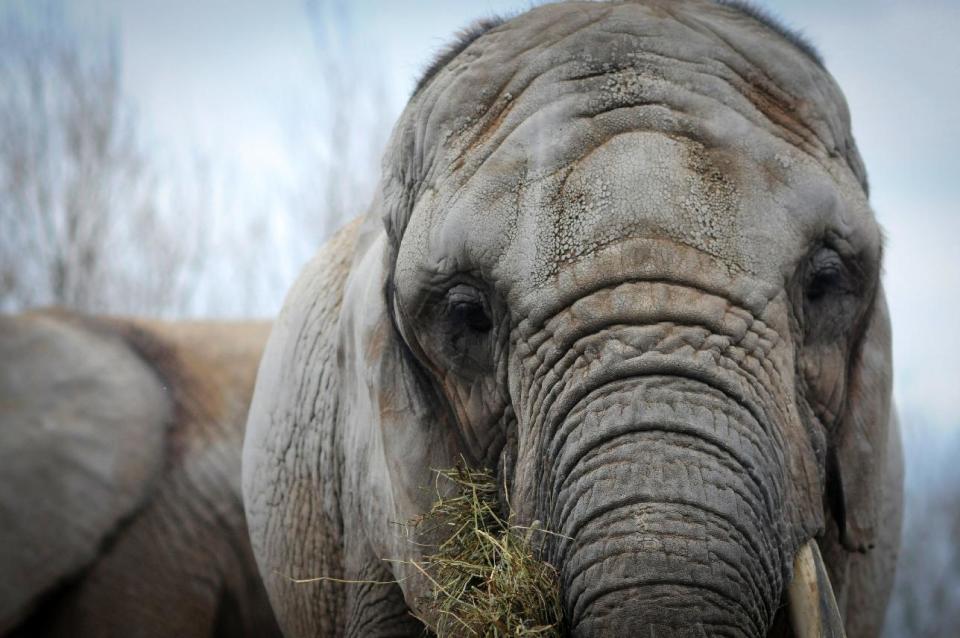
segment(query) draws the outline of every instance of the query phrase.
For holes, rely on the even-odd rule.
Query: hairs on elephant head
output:
[[[469,30],[432,65],[395,126],[371,208],[324,245],[290,292],[261,364],[244,447],[244,498],[254,548],[275,609],[287,635],[397,635],[444,627],[444,611],[427,604],[434,584],[422,566],[438,540],[425,533],[413,543],[399,526],[432,510],[435,468],[452,468],[460,461],[495,478],[498,515],[522,528],[540,525],[531,550],[555,571],[565,632],[575,636],[636,635],[707,636],[876,635],[880,630],[898,545],[902,481],[898,427],[891,401],[890,329],[880,277],[882,246],[844,96],[811,47],[761,14],[737,2],[639,0],[550,4]]]

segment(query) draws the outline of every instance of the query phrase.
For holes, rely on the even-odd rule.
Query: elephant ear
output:
[[[371,609],[394,604],[393,618],[408,618],[399,586],[356,586],[343,581],[390,582],[393,578],[384,559],[398,556],[384,545],[383,533],[398,533],[392,474],[404,472],[403,462],[414,463],[419,450],[405,436],[405,426],[420,415],[405,376],[405,361],[387,309],[385,290],[390,266],[380,217],[372,214],[347,224],[330,239],[301,273],[275,323],[260,365],[246,429],[242,465],[244,504],[254,552],[280,626],[289,635],[335,635],[351,628],[349,623],[364,622],[362,633],[377,633],[368,616]],[[388,467],[383,448],[396,446],[398,437],[408,441],[409,448],[396,454]],[[366,606],[355,598],[366,594],[379,601]]]
[[[273,326],[260,364],[245,433],[242,463],[244,505],[252,546],[277,619],[286,635],[336,635],[345,625],[341,610],[346,587],[331,580],[344,578],[340,464],[336,418],[343,394],[337,354],[338,330],[345,282],[349,274],[362,220],[357,219],[337,231],[304,269],[291,289]]]
[[[885,295],[880,289],[850,378],[846,411],[838,426],[834,436],[834,508],[843,546],[850,551],[865,552],[871,550],[876,542],[881,513],[889,434],[893,417],[891,393],[892,373],[891,335],[889,317]]]
[[[345,386],[351,390],[344,395],[343,428],[355,435],[344,440],[346,457],[361,459],[368,465],[366,474],[353,476],[358,482],[355,493],[377,495],[362,508],[365,525],[373,550],[379,557],[394,558],[406,557],[413,545],[398,529],[428,509],[433,498],[434,470],[454,466],[461,457],[462,448],[458,432],[426,370],[419,363],[403,333],[403,321],[396,313],[392,285],[395,251],[390,248],[387,234],[378,228],[359,253],[345,291],[341,319],[340,358]]]
[[[153,370],[132,351],[124,339],[95,322],[61,314],[38,313],[30,315],[0,318],[0,574],[0,635],[26,618],[45,597],[50,596],[94,562],[122,526],[141,507],[162,467],[165,431],[170,415],[170,404]]]
[[[345,604],[349,614],[358,609],[385,621],[384,632],[406,635],[423,634],[424,628],[408,611],[418,612],[421,601],[415,592],[429,591],[425,574],[420,571],[425,547],[415,535],[414,522],[431,508],[438,486],[435,470],[457,465],[463,453],[460,435],[433,381],[413,350],[415,342],[404,337],[404,321],[395,308],[393,275],[400,267],[397,254],[381,224],[369,224],[357,243],[357,254],[345,287],[340,317],[338,359],[343,391],[338,419],[344,463],[343,483],[343,542],[345,578],[403,583],[375,593],[347,588]],[[397,618],[402,618],[410,625],[400,630]]]

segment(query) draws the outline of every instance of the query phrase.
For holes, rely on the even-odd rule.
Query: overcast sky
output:
[[[960,103],[960,36],[960,3],[955,0],[886,1],[772,0],[758,3],[808,35],[845,91],[851,108],[855,133],[871,177],[873,206],[887,233],[886,285],[894,322],[896,396],[905,415],[915,415],[940,426],[960,426],[960,262],[958,201],[960,125],[955,106]],[[296,171],[297,137],[289,122],[316,78],[318,49],[300,0],[75,0],[67,4],[78,19],[92,29],[115,28],[121,42],[125,84],[153,141],[173,152],[192,149],[234,163],[238,171],[264,186],[290,179]],[[353,0],[347,33],[334,33],[342,65],[361,82],[379,72],[386,83],[384,102],[392,120],[398,114],[420,69],[455,30],[477,17],[523,9],[530,3],[505,1]]]

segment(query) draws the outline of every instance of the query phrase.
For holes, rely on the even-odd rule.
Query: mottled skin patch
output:
[[[827,562],[850,635],[875,636],[882,619],[898,542],[901,479],[898,430],[890,399],[889,323],[880,282],[881,236],[867,199],[866,182],[841,91],[808,49],[740,9],[697,0],[563,4],[541,6],[478,34],[420,85],[394,130],[370,212],[327,245],[291,293],[261,367],[245,445],[244,490],[255,550],[282,625],[290,635],[411,635],[422,629],[410,620],[431,584],[410,564],[424,554],[397,526],[429,509],[435,469],[465,461],[497,469],[503,497],[523,525],[537,522],[564,535],[544,538],[543,553],[559,570],[572,635],[789,636],[782,605],[796,549],[816,537]],[[394,583],[345,583],[324,578],[300,589],[273,576],[277,573]]]
[[[2,318],[0,390],[5,402],[0,414],[4,449],[17,453],[0,468],[2,509],[12,517],[2,525],[4,587],[0,591],[0,634],[15,636],[279,636],[250,548],[239,489],[241,441],[257,363],[270,325],[265,323],[169,322],[84,316],[56,309]]]

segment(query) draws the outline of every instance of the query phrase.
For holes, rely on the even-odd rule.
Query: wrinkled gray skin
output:
[[[446,63],[411,100],[392,136],[377,197],[366,217],[343,229],[306,269],[287,300],[261,363],[244,449],[244,493],[254,550],[286,635],[413,635],[427,584],[405,561],[420,559],[422,551],[397,526],[428,509],[433,496],[431,469],[467,462],[496,469],[520,525],[535,521],[570,538],[545,537],[544,554],[559,569],[569,631],[576,636],[788,636],[784,595],[798,546],[818,538],[850,636],[877,636],[891,583],[900,528],[901,478],[899,436],[892,408],[889,322],[880,282],[881,234],[871,210],[844,99],[831,77],[804,50],[740,10],[699,1],[627,3],[571,3],[539,7],[487,32]],[[290,580],[318,577],[400,582],[390,585]]]
[[[240,493],[240,457],[243,433],[256,367],[270,327],[265,323],[164,322],[86,317],[59,311],[44,311],[0,318],[0,636],[32,638],[44,636],[142,638],[271,637],[279,634],[251,552]]]

